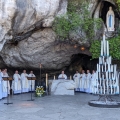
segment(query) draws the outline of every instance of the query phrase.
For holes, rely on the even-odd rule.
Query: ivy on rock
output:
[[[119,36],[112,38],[108,40],[109,42],[109,48],[110,54],[114,60],[115,59],[120,60],[120,34]],[[96,40],[92,42],[91,46],[90,51],[92,54],[92,59],[99,58],[100,54],[101,46],[101,41]]]
[[[101,22],[103,21],[99,18],[92,18],[89,10],[89,6],[88,6],[89,4],[87,0],[69,0],[68,5],[68,13],[67,11],[66,15],[63,15],[55,18],[53,25],[53,29],[56,33],[59,40],[65,41],[67,40],[71,40],[70,34],[72,33],[76,33],[75,34],[80,37],[78,37],[77,36],[77,40],[84,41],[84,40],[88,40],[90,41],[94,39],[95,34],[95,30],[100,28],[101,26]],[[73,41],[73,38],[72,39]]]

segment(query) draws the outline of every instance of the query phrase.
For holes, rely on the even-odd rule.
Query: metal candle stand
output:
[[[95,94],[99,95],[99,99],[97,100],[93,100],[88,102],[89,105],[91,106],[98,107],[102,107],[111,108],[120,107],[120,102],[117,102],[112,99],[112,96],[117,95],[119,95],[119,75],[117,71],[117,65],[112,65],[111,63],[111,59],[112,59],[110,55],[109,54],[109,42],[105,40],[105,35],[103,35],[103,40],[101,42],[101,56],[99,58],[99,64],[97,64],[96,79],[96,86],[94,86],[94,90],[95,88],[94,94]]]

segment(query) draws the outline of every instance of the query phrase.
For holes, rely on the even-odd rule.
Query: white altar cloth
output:
[[[59,79],[61,80],[54,80],[52,81],[51,90],[51,94],[54,95],[74,95],[75,82],[72,80],[63,80]]]

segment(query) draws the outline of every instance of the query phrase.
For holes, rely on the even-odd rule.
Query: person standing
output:
[[[14,79],[12,83],[12,86],[14,94],[18,94],[21,93],[21,79],[20,75],[19,75],[17,70],[16,69],[14,76],[13,74],[13,79]]]
[[[3,80],[2,83],[2,92],[3,90],[2,95],[3,98],[8,96],[9,93],[10,95],[10,85],[9,81]],[[7,71],[7,69],[3,69],[1,73],[2,79],[5,77],[9,77]],[[8,87],[8,88],[7,89],[7,87]],[[8,90],[8,91],[7,92],[7,90]]]
[[[95,89],[96,85],[96,74],[94,69],[92,72],[91,78],[91,82],[90,91],[91,93],[95,93],[96,91],[96,87]]]
[[[79,84],[80,78],[80,74],[77,70],[76,72],[73,77],[73,78],[75,82],[75,91],[79,91]]]
[[[59,74],[58,79],[67,79],[67,75],[63,73],[65,72],[63,70],[60,75]]]
[[[82,70],[82,73],[80,79],[80,91],[85,92],[85,88],[84,90],[85,86],[86,75],[84,70]]]
[[[91,81],[91,75],[89,70],[87,70],[86,79],[85,85],[86,83],[85,88],[86,86],[85,90],[86,89],[85,91],[88,93],[90,93],[90,89]]]
[[[29,87],[28,78],[27,80],[28,74],[27,75],[26,70],[23,70],[23,73],[21,75],[22,87],[22,92],[25,93],[23,92],[28,92],[29,91]]]
[[[29,91],[36,91],[35,90],[35,80],[29,80]],[[36,77],[33,73],[33,71],[30,71],[30,75],[29,73],[28,77]],[[32,90],[31,89],[31,84],[32,86]]]

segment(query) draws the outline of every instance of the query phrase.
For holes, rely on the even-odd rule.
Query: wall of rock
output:
[[[69,65],[71,61],[71,56],[74,54],[82,53],[83,54],[91,55],[88,49],[84,50],[86,51],[81,51],[80,48],[74,48],[74,46],[69,44],[55,44],[56,36],[54,32],[51,27],[55,17],[58,16],[65,14],[67,11],[67,5],[68,1],[66,0],[0,0],[0,51],[1,61],[3,60],[5,64],[9,67],[32,68],[39,69],[39,65],[40,61],[42,63],[44,68],[47,69],[51,69],[58,70],[63,68],[64,67]],[[90,0],[89,3],[89,8],[91,12],[91,16],[93,16],[98,5],[99,0]]]

